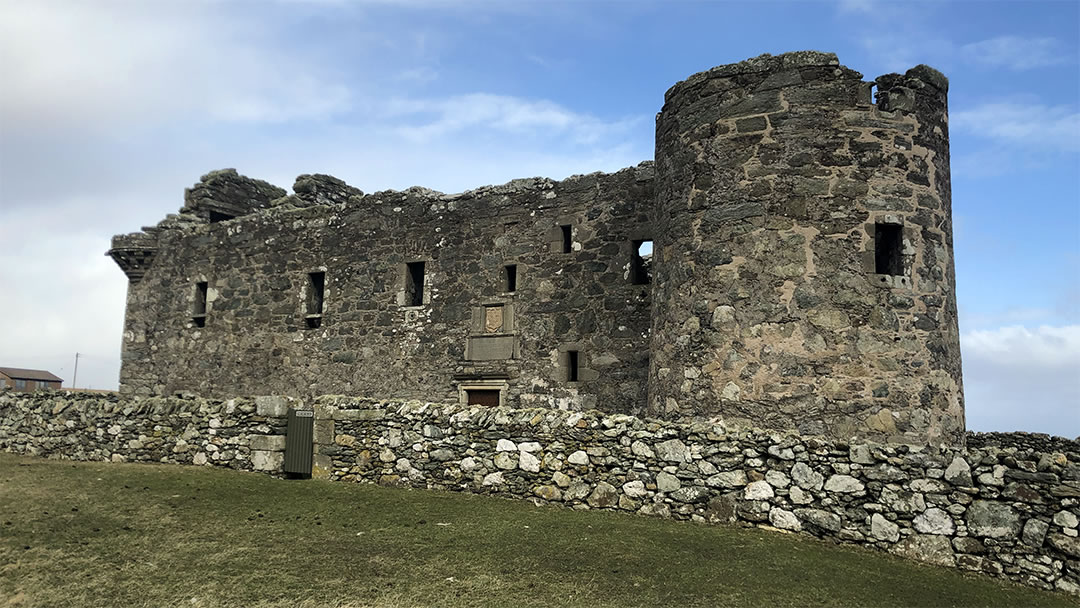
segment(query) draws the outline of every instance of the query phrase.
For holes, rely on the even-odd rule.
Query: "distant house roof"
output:
[[[34,380],[56,382],[62,382],[62,379],[47,371],[6,367],[0,367],[0,373],[1,373],[13,379],[17,379]]]

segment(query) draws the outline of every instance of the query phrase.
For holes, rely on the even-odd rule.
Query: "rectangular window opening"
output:
[[[653,242],[650,240],[634,240],[633,244],[630,269],[630,275],[631,283],[637,285],[645,285],[651,283],[651,265],[653,250]]]
[[[478,405],[490,407],[499,407],[500,391],[496,389],[466,389],[466,399],[468,405]]]
[[[234,219],[235,216],[213,210],[209,210],[209,219],[210,223],[215,223],[229,220]]]
[[[579,352],[572,350],[567,352],[567,380],[570,382],[577,382],[579,373]]]
[[[195,296],[192,313],[192,320],[195,326],[200,327],[205,327],[207,312],[207,304],[208,282],[196,282],[195,287]]]
[[[572,253],[572,229],[571,225],[563,225],[560,226],[562,237],[562,253]]]
[[[308,274],[308,295],[307,299],[305,320],[307,327],[312,329],[321,327],[321,323],[324,304],[325,280],[325,272],[313,272]]]
[[[504,292],[515,292],[517,288],[517,265],[507,265],[504,267],[505,273],[505,277]]]
[[[899,276],[904,274],[902,258],[903,244],[903,230],[901,225],[888,223],[875,223],[875,270],[876,274]]]
[[[423,306],[425,270],[425,261],[407,263],[406,290],[406,298],[408,306]]]

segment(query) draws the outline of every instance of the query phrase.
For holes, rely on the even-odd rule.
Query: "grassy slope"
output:
[[[501,606],[556,605],[804,606],[813,605],[904,606],[1077,605],[1071,598],[907,562],[874,552],[756,530],[694,525],[604,512],[577,512],[485,497],[314,481],[282,481],[255,474],[191,467],[51,461],[0,454],[0,606],[313,606]]]

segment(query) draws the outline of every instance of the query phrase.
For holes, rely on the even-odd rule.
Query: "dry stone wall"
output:
[[[315,410],[314,476],[328,479],[491,494],[578,509],[602,509],[700,522],[751,525],[868,546],[921,561],[1002,577],[1034,586],[1080,595],[1080,446],[1074,441],[999,434],[963,451],[922,446],[857,444],[757,430],[733,431],[721,425],[644,419],[628,415],[377,400],[332,396],[303,400],[281,397],[223,400],[0,392],[0,449],[55,458],[172,462],[280,473],[287,408]]]
[[[280,470],[285,428],[285,398],[213,400],[199,398],[151,397],[134,399],[113,394],[66,392],[18,393],[0,390],[0,449],[23,454],[62,459],[150,462],[224,466],[242,470]]]

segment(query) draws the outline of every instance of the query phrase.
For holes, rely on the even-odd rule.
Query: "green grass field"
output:
[[[579,512],[487,497],[316,481],[286,481],[248,473],[170,465],[75,463],[0,454],[0,606],[293,607],[428,606],[1076,606],[1073,598],[921,565],[866,550],[832,545],[805,537],[745,529],[697,525],[605,512]]]

